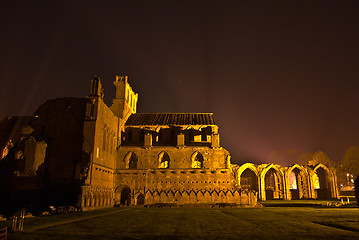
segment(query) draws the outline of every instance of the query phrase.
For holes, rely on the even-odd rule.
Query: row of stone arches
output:
[[[111,193],[109,192],[96,192],[92,193],[87,193],[83,194],[82,200],[82,204],[83,208],[98,208],[110,206],[113,204],[113,198]]]
[[[125,165],[127,169],[138,169],[139,167],[138,161],[138,157],[135,153],[131,151],[126,154],[124,158]],[[198,151],[196,151],[190,156],[191,162],[191,167],[194,168],[203,168],[204,166],[204,158],[202,154]],[[158,154],[158,168],[170,168],[170,158],[168,153],[164,151],[163,151]]]
[[[132,194],[130,188],[127,186],[119,186],[115,191],[115,203],[127,206],[132,204],[137,205],[160,203],[194,204],[198,204],[229,203],[235,203],[239,204],[248,205],[253,204],[257,199],[256,193],[254,191],[242,190],[232,190],[234,191],[226,190],[215,190],[211,191],[207,190],[203,190],[195,191],[196,190],[185,191],[175,190],[177,191],[167,190],[161,190],[147,191],[144,193],[140,193]]]
[[[246,163],[239,167],[237,174],[239,186],[241,188],[253,190],[259,192],[259,200],[286,199],[286,200],[297,199],[324,199],[337,198],[338,195],[336,185],[336,180],[335,173],[325,165],[321,164],[314,166],[300,166],[296,164],[290,167],[284,168],[274,164],[265,164],[257,166],[250,163]]]

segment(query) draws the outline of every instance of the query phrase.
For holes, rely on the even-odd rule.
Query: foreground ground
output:
[[[329,208],[307,207],[273,207],[251,208],[156,208],[134,208],[110,209],[63,215],[32,218],[25,218],[24,232],[10,233],[8,239],[119,239],[242,239],[359,239],[359,210],[355,208]],[[10,225],[11,221],[0,222],[0,226]]]

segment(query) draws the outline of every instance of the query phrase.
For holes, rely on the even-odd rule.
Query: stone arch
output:
[[[111,205],[111,193],[108,192],[106,196],[107,200],[107,205]]]
[[[82,207],[85,208],[89,207],[90,203],[90,198],[88,194],[87,193],[83,195],[83,203]]]
[[[153,204],[154,203],[153,200],[153,194],[149,191],[148,190],[145,194],[145,198],[146,204]]]
[[[323,164],[319,164],[314,167],[313,171],[313,175],[312,179],[316,198],[321,199],[326,199],[335,198],[337,197],[335,183],[335,178],[332,172],[328,167]],[[316,185],[315,180],[315,176],[317,176],[317,180],[318,182]]]
[[[160,193],[160,202],[163,203],[167,203],[168,202],[168,198],[167,193],[165,190],[161,190]]]
[[[124,161],[127,169],[137,169],[138,167],[138,159],[137,155],[134,152],[130,151],[132,152],[128,152],[124,158]]]
[[[168,201],[169,202],[171,203],[175,201],[175,193],[171,190],[170,190],[167,195]]]
[[[197,194],[197,199],[198,203],[202,203],[206,202],[206,200],[204,196],[204,192],[202,191],[198,191]]]
[[[94,195],[94,202],[93,206],[96,207],[98,206],[98,195],[96,192]]]
[[[197,195],[195,191],[194,190],[190,190],[189,193],[189,203],[194,204],[198,203],[197,202]]]
[[[303,199],[310,198],[309,177],[307,172],[304,167],[297,165],[299,164],[295,164],[288,168],[286,175],[287,195],[287,199],[293,199],[291,200],[299,199]]]
[[[254,164],[250,163],[246,163],[242,165],[241,166],[237,171],[238,180],[240,188],[250,189],[255,191],[259,191],[258,185],[259,179],[259,175],[257,169]]]
[[[194,168],[204,168],[204,160],[203,156],[199,151],[195,151],[191,156],[191,167]]]
[[[205,204],[206,203],[211,203],[212,202],[212,198],[211,194],[207,189],[205,192],[204,190],[203,196]]]
[[[242,205],[249,205],[249,202],[250,200],[248,195],[249,191],[241,191],[240,194],[240,201]]]
[[[241,203],[240,194],[238,190],[234,190],[232,193],[233,197],[233,201],[237,203]]]
[[[175,196],[174,201],[180,203],[181,203],[181,200],[182,196],[181,192],[177,190],[175,193]]]
[[[211,196],[212,202],[217,203],[219,202],[219,194],[215,189],[213,192],[212,190]]]
[[[158,156],[159,168],[170,168],[170,159],[168,154],[164,151],[160,152]]]
[[[228,203],[234,203],[235,201],[233,198],[233,192],[229,190],[227,191],[226,192],[226,198]]]
[[[89,195],[89,207],[93,207],[94,205],[94,194],[91,192]]]
[[[103,195],[103,205],[106,206],[108,205],[108,196],[107,192],[104,192]]]
[[[144,194],[140,193],[138,193],[137,195],[136,193],[135,200],[135,205],[144,205],[145,203],[145,198]]]
[[[181,200],[182,204],[188,204],[190,199],[190,196],[188,192],[186,191],[185,190],[182,194],[182,196]]]
[[[129,187],[125,185],[120,185],[122,186],[117,187],[115,191],[115,204],[119,204],[123,205],[128,206],[131,204],[131,189]]]
[[[108,205],[108,194],[109,193],[105,192],[103,194],[103,205],[106,206]]]
[[[156,189],[153,193],[153,202],[156,203],[160,203],[161,198],[160,200],[160,194]]]
[[[98,206],[97,204],[98,207],[102,206],[102,192],[100,192],[97,194],[98,198]]]
[[[226,202],[226,195],[224,191],[222,190],[220,190],[218,194],[218,201],[222,203]]]
[[[284,188],[285,184],[284,179],[284,175],[282,171],[275,165],[273,164],[269,164],[261,173],[261,200],[282,199],[285,197],[284,192]]]

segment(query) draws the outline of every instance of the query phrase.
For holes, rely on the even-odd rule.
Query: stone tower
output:
[[[115,86],[116,90],[115,99],[114,97],[112,105],[110,108],[114,114],[116,116],[120,118],[124,121],[126,121],[129,116],[133,113],[136,113],[137,104],[138,98],[138,94],[134,92],[128,82],[128,77],[126,76],[116,76],[116,80],[113,82]]]

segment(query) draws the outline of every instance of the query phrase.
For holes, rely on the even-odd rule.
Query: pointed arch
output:
[[[191,167],[194,168],[204,168],[204,159],[202,154],[198,151],[197,151],[193,153],[191,157],[191,164],[192,162]]]
[[[181,203],[184,204],[189,204],[190,202],[189,203],[190,199],[190,193],[187,191],[183,191],[182,194],[181,199]]]
[[[137,193],[135,197],[135,205],[144,205],[145,201],[145,195],[141,193]]]
[[[166,153],[168,152],[163,151],[159,153],[158,156],[159,168],[170,168],[170,159],[168,154]]]
[[[198,203],[197,202],[197,194],[192,188],[189,192],[189,203],[194,204]]]
[[[312,178],[312,182],[314,194],[315,197],[319,199],[324,199],[337,198],[338,196],[338,191],[336,181],[336,177],[332,170],[325,165],[320,163],[320,164],[315,165],[313,168]]]
[[[160,203],[160,192],[157,190],[156,189],[153,193],[153,202],[156,203]]]
[[[285,177],[286,181],[287,191],[287,199],[289,200],[310,198],[309,177],[308,173],[305,168],[297,164],[294,164],[287,169]]]
[[[131,152],[133,151],[129,152],[125,155],[124,160],[125,164],[127,169],[137,169],[138,167],[138,159],[137,155],[133,152]]]
[[[258,175],[259,177],[258,171],[255,165],[251,163],[246,163],[242,165],[241,165],[237,171],[238,181],[239,185],[241,188],[252,189],[256,191],[258,191],[259,179]]]
[[[283,172],[274,164],[270,164],[264,168],[261,173],[261,177],[260,182],[261,190],[261,200],[280,199],[287,198],[284,194],[284,189],[285,185],[284,176]]]
[[[169,190],[167,195],[168,201],[169,202],[171,203],[175,201],[175,193],[171,190]]]
[[[119,185],[115,190],[115,204],[119,204],[123,205],[128,206],[131,204],[131,190],[128,186],[124,185]]]

